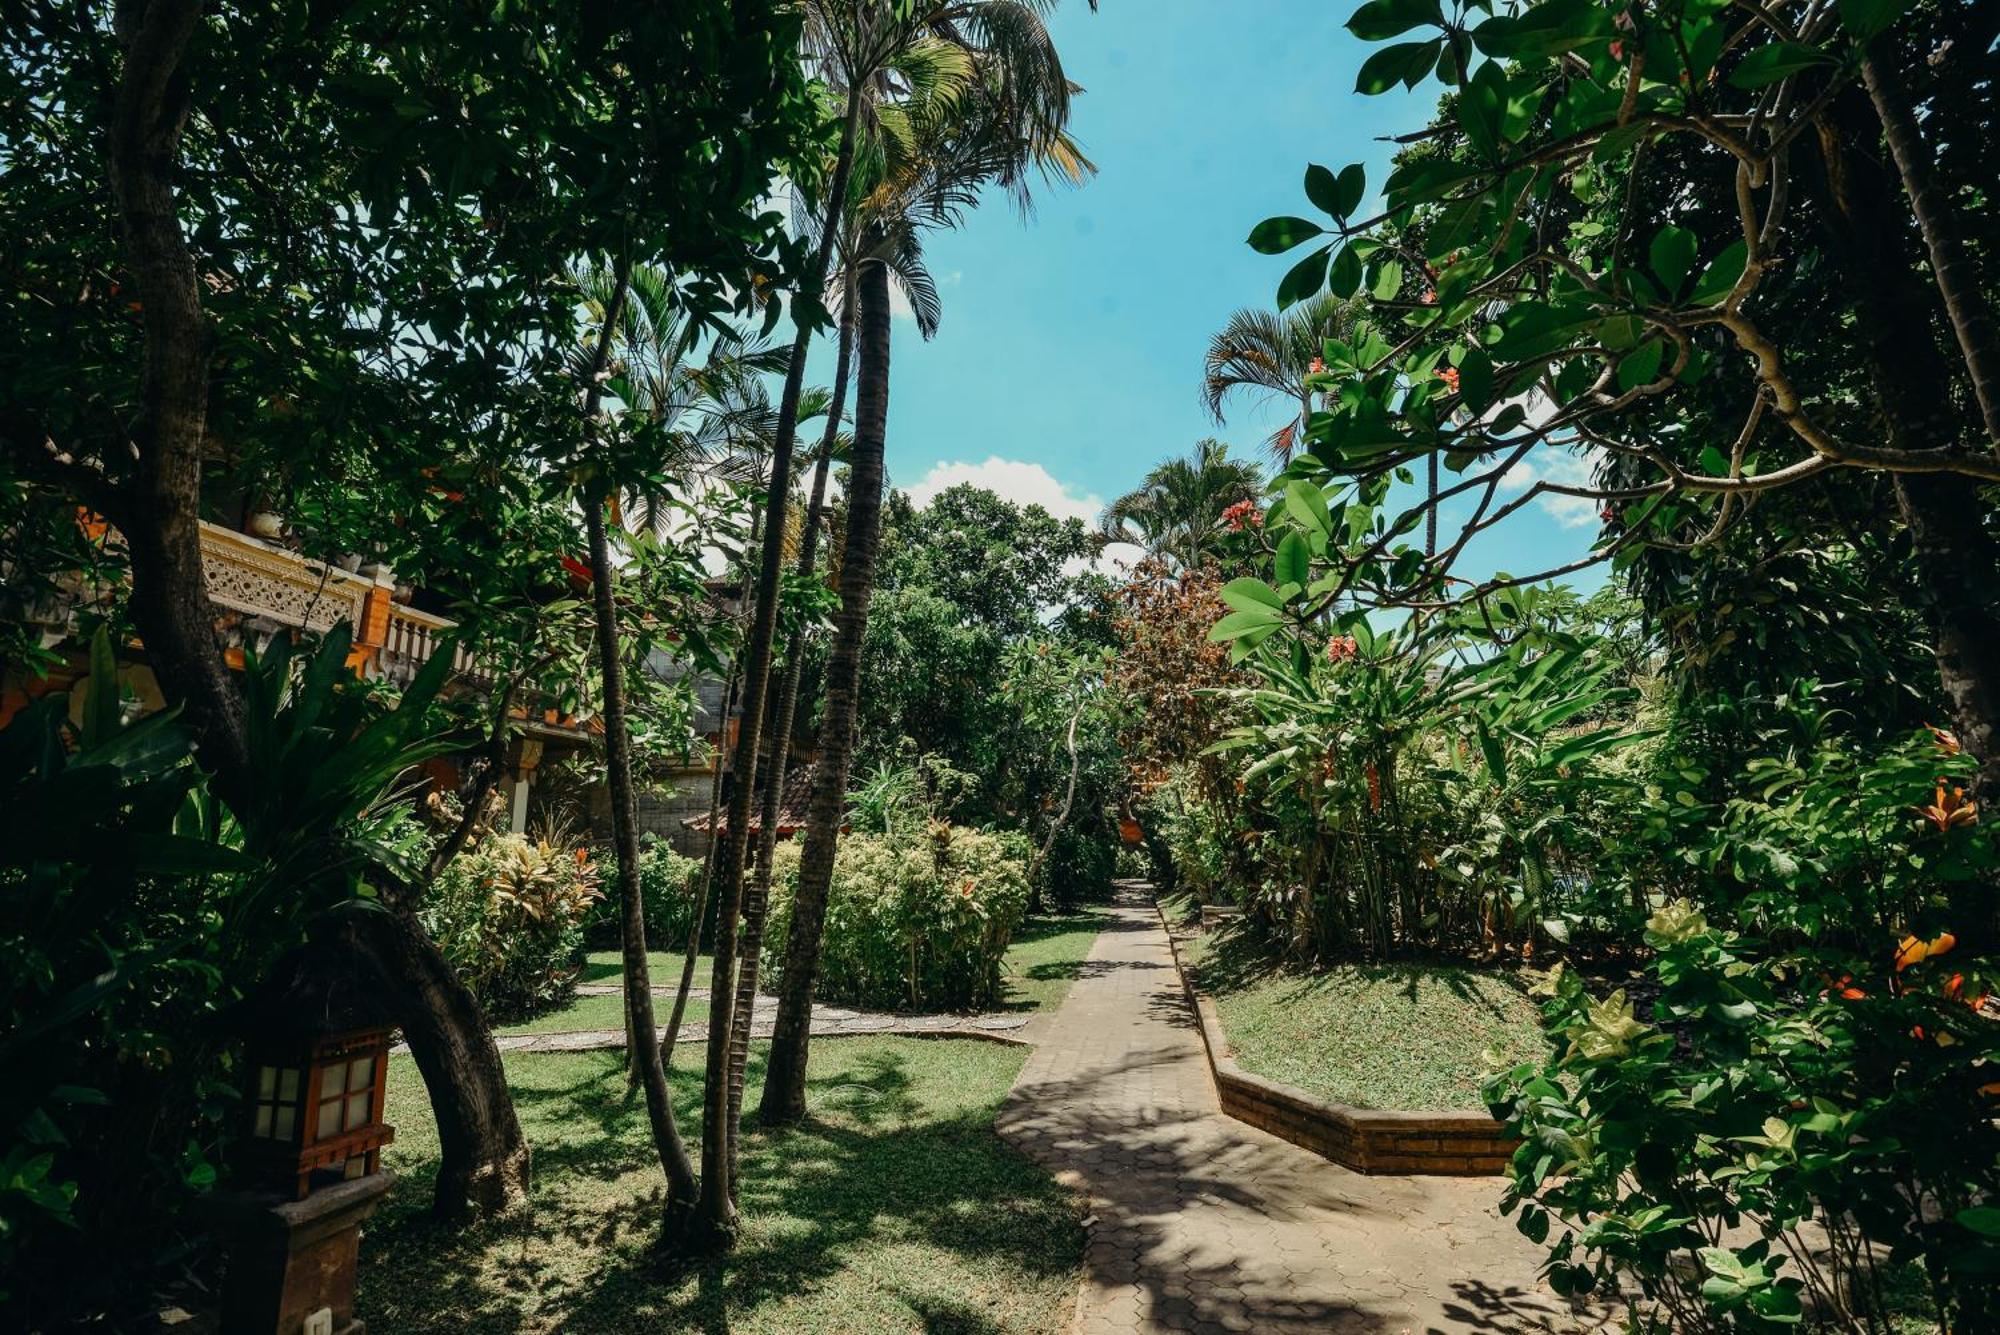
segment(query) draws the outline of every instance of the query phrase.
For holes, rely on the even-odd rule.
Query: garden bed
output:
[[[1500,1173],[1514,1147],[1478,1100],[1480,1078],[1495,1065],[1505,1066],[1540,1054],[1543,1043],[1532,1002],[1507,974],[1446,965],[1347,966],[1323,971],[1291,971],[1270,964],[1231,928],[1205,934],[1175,929],[1175,906],[1162,904],[1177,963],[1198,1016],[1224,1112],[1363,1172]]]

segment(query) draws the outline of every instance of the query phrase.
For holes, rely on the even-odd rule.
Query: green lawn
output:
[[[1003,959],[1003,999],[1000,1009],[1011,1011],[1047,1011],[1059,1006],[1101,927],[1107,911],[1101,907],[1084,905],[1069,913],[1036,917],[1022,924]]]
[[[1244,1070],[1301,1088],[1316,1096],[1364,1108],[1419,1110],[1479,1110],[1482,1076],[1543,1054],[1537,1007],[1510,973],[1443,964],[1342,965],[1314,972],[1273,966],[1241,934],[1227,928],[1191,938],[1185,949],[1197,984],[1213,998],[1225,1034]]]
[[[507,1061],[519,1111],[537,1157],[530,1211],[456,1236],[429,1222],[426,1204],[438,1146],[419,1077],[407,1057],[391,1064],[389,1115],[399,1134],[387,1160],[403,1179],[365,1237],[358,1307],[371,1327],[398,1332],[508,1331],[806,1333],[835,1332],[1053,1332],[1064,1328],[1078,1280],[1083,1234],[1076,1204],[1052,1179],[998,1141],[991,1120],[1026,1055],[1018,1049],[972,1041],[854,1038],[815,1046],[809,1092],[810,1121],[798,1131],[747,1134],[742,1150],[745,1233],[728,1258],[691,1263],[658,1254],[655,1226],[663,1185],[649,1142],[643,1101],[627,1102],[617,1053],[512,1054]],[[699,1052],[678,1058],[674,1084],[685,1134],[699,1136]],[[762,1053],[755,1051],[750,1072],[751,1099],[761,1080]]]

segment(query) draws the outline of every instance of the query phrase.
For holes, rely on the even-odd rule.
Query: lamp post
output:
[[[220,1326],[222,1335],[360,1335],[364,1328],[352,1311],[361,1224],[374,1212],[394,1178],[380,1167],[380,1151],[395,1135],[384,1119],[388,1049],[397,1013],[394,996],[370,961],[337,926],[283,957],[264,980],[227,1018],[245,1053],[244,1123],[234,1158],[232,1188],[213,1197],[210,1212],[228,1254]]]

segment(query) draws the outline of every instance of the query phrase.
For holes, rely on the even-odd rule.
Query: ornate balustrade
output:
[[[353,627],[356,669],[364,675],[380,677],[396,685],[406,685],[437,650],[454,625],[450,620],[395,603],[388,583],[304,557],[227,528],[203,522],[201,534],[203,563],[209,597],[216,606],[243,618],[237,631],[252,644],[286,629],[323,633],[344,621]],[[465,648],[457,646],[454,668],[478,686],[491,680]]]

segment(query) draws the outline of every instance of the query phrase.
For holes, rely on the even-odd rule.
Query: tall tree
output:
[[[842,604],[829,657],[820,751],[787,944],[787,962],[760,1112],[769,1123],[802,1117],[812,995],[856,729],[863,652],[880,521],[881,462],[886,433],[890,344],[889,257],[907,253],[918,228],[955,223],[986,183],[1000,183],[1025,202],[1031,171],[1077,183],[1094,170],[1066,132],[1072,87],[1038,13],[1011,0],[989,0],[930,15],[923,26],[887,24],[865,39],[884,52],[883,69],[893,67],[888,52],[940,82],[948,75],[960,86],[950,97],[926,97],[924,84],[887,85],[875,105],[877,123],[892,127],[880,171],[859,211],[863,220],[857,257],[857,401],[841,579]]]
[[[1854,4],[1796,13],[1688,6],[1661,20],[1617,5],[1541,3],[1479,21],[1383,2],[1362,7],[1349,26],[1370,41],[1436,28],[1375,54],[1359,76],[1364,94],[1436,75],[1458,89],[1388,178],[1382,214],[1363,215],[1364,167],[1307,170],[1306,193],[1330,223],[1285,216],[1258,224],[1249,243],[1268,254],[1315,243],[1282,283],[1286,294],[1369,292],[1370,318],[1327,372],[1334,406],[1311,420],[1312,475],[1340,505],[1385,506],[1389,481],[1418,460],[1440,456],[1458,478],[1425,501],[1346,524],[1366,536],[1333,552],[1337,575],[1287,615],[1312,616],[1339,597],[1425,608],[1472,600],[1607,560],[1630,564],[1640,546],[1709,545],[1768,493],[1841,473],[1885,476],[1901,513],[1868,518],[1906,526],[1951,723],[1979,764],[1974,799],[2000,802],[2000,616],[1992,601],[2000,554],[1988,517],[2000,463],[1993,413],[1993,274],[1978,274],[1983,231],[1974,224],[1995,121],[1991,81],[1945,51],[1992,52],[1996,21],[1989,6]],[[1599,505],[1606,531],[1591,553],[1553,568],[1467,582],[1452,571],[1469,541],[1543,496]],[[1828,331],[1786,318],[1805,255],[1826,274],[1827,318],[1852,327],[1869,376],[1853,378],[1850,359],[1815,360]],[[1451,541],[1419,553],[1401,540],[1447,503],[1463,516]],[[2000,901],[1985,887],[1960,922],[2000,949]],[[1705,429],[1700,439],[1657,430],[1691,405]],[[1555,462],[1563,456],[1601,463],[1589,481]],[[1713,381],[1733,394],[1733,421],[1721,422]],[[1265,618],[1254,610],[1238,628],[1257,635]]]
[[[577,433],[577,401],[561,348],[542,335],[569,319],[568,264],[619,228],[641,233],[648,253],[708,282],[683,289],[706,309],[754,302],[752,276],[785,268],[785,240],[753,204],[768,188],[771,165],[809,135],[795,11],[779,2],[682,5],[667,19],[647,6],[518,5],[494,14],[256,3],[222,12],[180,0],[133,0],[109,10],[39,6],[7,10],[4,60],[33,90],[0,104],[11,159],[0,202],[20,281],[37,293],[0,342],[10,400],[0,421],[9,467],[105,517],[123,534],[132,574],[131,612],[168,699],[183,707],[216,792],[233,807],[253,800],[260,781],[205,592],[197,523],[205,468],[279,492],[313,490],[328,473],[388,475],[417,495],[469,434],[516,458]],[[478,1008],[415,920],[417,888],[383,867],[372,878],[391,912],[371,916],[366,935],[413,1001],[404,1024],[437,1111],[443,1155],[435,1204],[447,1214],[521,1201],[529,1163],[498,1056]],[[597,191],[605,180],[674,180],[610,218]],[[251,476],[245,458],[273,465]]]
[[[1101,532],[1108,541],[1138,544],[1151,556],[1170,561],[1183,570],[1195,570],[1214,554],[1230,530],[1229,509],[1254,500],[1263,487],[1262,475],[1254,463],[1229,459],[1227,446],[1211,438],[1200,441],[1190,456],[1169,459],[1150,470],[1137,488],[1115,499],[1107,508],[1101,522]]]

